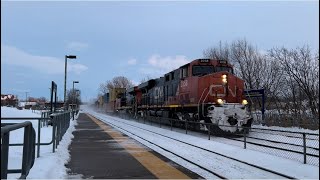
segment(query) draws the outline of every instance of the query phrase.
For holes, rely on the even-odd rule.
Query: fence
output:
[[[23,121],[28,120],[38,120],[37,135],[37,142],[35,143],[36,140],[34,139],[33,147],[35,150],[35,146],[37,146],[37,157],[40,157],[40,145],[52,145],[52,152],[55,152],[55,150],[58,146],[63,136],[66,132],[70,125],[71,115],[74,120],[74,115],[78,114],[79,110],[76,111],[70,111],[59,113],[50,114],[46,112],[43,113],[40,118],[13,117],[7,118],[1,118],[1,120],[19,120]],[[27,146],[26,142],[28,143],[32,140],[28,140],[28,137],[36,137],[36,132],[31,136],[24,136],[24,143],[15,143],[9,144],[9,135],[4,136],[6,139],[2,138],[3,136],[3,132],[12,131],[10,127],[5,125],[9,123],[1,123],[1,130],[1,136],[2,141],[1,152],[1,157],[6,159],[8,162],[8,152],[9,146],[23,146],[23,147]],[[48,124],[52,125],[52,137],[50,142],[40,142],[41,138],[41,129],[44,125],[48,126]],[[15,171],[10,170],[6,171],[4,166],[2,165],[3,161],[1,159],[1,177],[7,176],[7,173],[18,173],[21,171],[13,170]],[[23,166],[29,167],[27,162],[23,161]],[[27,158],[26,154],[23,152],[23,159]],[[32,128],[32,123],[28,121],[31,125],[32,130],[35,131],[33,127]],[[23,174],[22,178],[25,177],[29,174]],[[20,124],[25,125],[27,122],[19,123]],[[2,173],[6,175],[2,176]],[[8,124],[13,124],[12,122]],[[33,166],[31,164],[30,168]],[[5,177],[1,179],[6,179]],[[2,148],[6,146],[6,148]],[[10,130],[5,130],[8,129]]]
[[[314,117],[310,114],[297,114],[279,113],[275,111],[271,111],[264,114],[264,123],[268,126],[292,127],[304,128],[306,129],[317,130],[319,129],[319,117]],[[256,113],[252,113],[252,115],[254,119],[254,124],[261,124],[262,122],[262,116],[260,112],[254,112]]]
[[[138,117],[134,117],[127,114],[118,113],[117,116],[126,119],[134,120],[156,126],[165,128],[170,126],[170,130],[177,127],[184,129],[183,131],[187,134],[191,131],[195,131],[207,134],[209,141],[212,135],[214,136],[216,141],[242,147],[246,149],[251,149],[294,160],[307,164],[310,164],[319,166],[319,134],[302,132],[297,132],[280,130],[257,128],[252,128],[244,127],[243,131],[232,133],[226,133],[220,130],[214,125],[210,123],[205,123],[189,121],[183,121],[176,119],[167,118],[151,116]],[[219,125],[220,128],[229,128],[234,126]]]

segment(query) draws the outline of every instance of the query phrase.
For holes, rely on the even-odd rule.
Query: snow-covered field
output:
[[[70,126],[59,145],[55,153],[52,153],[52,145],[44,145],[40,146],[40,157],[35,159],[35,162],[27,178],[30,179],[62,179],[66,177],[66,168],[64,165],[69,159],[68,147],[73,137],[72,132],[75,128],[76,121],[71,121]],[[15,108],[7,107],[1,107],[1,117],[40,117],[41,115],[39,111],[32,112],[32,110],[19,110]],[[18,146],[16,147],[9,147],[9,154],[8,169],[21,169],[22,159],[22,146]],[[50,142],[52,137],[52,127],[51,126],[47,127],[41,127],[41,137],[40,142],[45,143]],[[10,133],[10,143],[22,143],[24,130],[23,129],[19,129]],[[19,123],[26,121],[24,120],[3,120],[0,122],[4,123],[8,122]],[[37,134],[38,120],[28,120],[33,123],[32,124]],[[8,179],[15,179],[21,176],[19,174],[8,174]]]
[[[136,133],[140,136],[167,148],[174,152],[183,155],[188,155],[193,162],[196,162],[207,168],[225,175],[229,178],[246,178],[244,179],[253,178],[277,178],[277,176],[241,164],[226,160],[220,157],[207,153],[195,148],[191,149],[181,147],[184,146],[171,143],[168,139],[164,139],[159,136],[125,124],[123,122],[149,129],[149,130],[170,136],[186,142],[230,156],[251,163],[300,179],[319,179],[319,171],[318,166],[307,165],[291,160],[252,150],[245,149],[231,145],[215,141],[213,136],[210,141],[202,137],[187,135],[182,132],[173,131],[131,121],[127,121],[122,119],[108,116],[104,114],[95,112],[87,106],[82,106],[83,111],[93,115],[107,123],[112,123],[129,131]],[[73,137],[72,132],[77,121],[71,121],[71,125],[57,149],[55,153],[52,153],[52,145],[46,146],[41,146],[40,154],[40,158],[36,158],[35,163],[27,178],[30,179],[61,179],[68,178],[66,172],[67,170],[64,165],[69,159],[68,147]],[[153,145],[144,141],[133,135],[122,130],[121,131],[175,162],[191,170],[208,179],[215,177],[212,174],[208,173],[173,155],[160,149]],[[1,117],[39,117],[40,113],[34,113],[30,110],[18,110],[14,108],[1,107]],[[20,168],[21,164],[22,151],[22,147],[10,147],[9,163],[9,169],[14,168]],[[41,142],[49,142],[51,137],[51,126],[41,128]],[[22,131],[18,131],[11,134],[11,142],[21,142]],[[9,174],[8,177],[12,179],[20,176],[20,174]],[[35,129],[37,128],[37,121],[32,122]]]

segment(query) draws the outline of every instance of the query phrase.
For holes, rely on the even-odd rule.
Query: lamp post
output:
[[[75,83],[79,83],[79,81],[73,81],[73,97],[72,104],[74,104],[75,96],[74,85]]]
[[[64,106],[66,102],[66,87],[67,73],[67,59],[76,59],[76,56],[74,55],[65,55],[65,70],[64,85]]]
[[[74,109],[75,104],[74,106],[75,101],[74,103],[75,99],[75,94],[74,85],[75,83],[79,83],[79,81],[73,81],[73,87],[72,96],[73,94],[72,101],[72,107],[73,121],[74,119],[74,113],[75,107]]]

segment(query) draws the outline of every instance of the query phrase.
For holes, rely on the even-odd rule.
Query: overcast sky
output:
[[[146,77],[157,77],[196,58],[202,58],[204,50],[216,44],[220,41],[227,42],[245,38],[263,51],[276,47],[294,48],[298,46],[309,45],[312,50],[319,50],[319,1],[313,1],[268,1],[260,2],[256,1],[242,2],[235,1],[225,2],[209,1],[195,2],[174,2],[170,1],[156,2],[124,2],[98,1],[94,2],[76,1],[54,1],[50,2],[30,1],[1,1],[1,93],[12,93],[24,98],[27,91],[29,96],[38,97],[49,97],[49,89],[52,80],[57,83],[59,99],[63,99],[64,75],[64,55],[77,55],[77,60],[68,60],[67,89],[72,88],[72,80],[81,82],[75,86],[82,91],[82,99],[87,100],[97,95],[99,84],[120,75],[127,77],[136,84]]]

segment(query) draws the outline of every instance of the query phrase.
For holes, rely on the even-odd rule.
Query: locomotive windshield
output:
[[[219,66],[213,67],[215,66],[201,65],[194,65],[192,68],[192,75],[195,76],[201,76],[209,74],[216,72],[226,71],[232,73],[233,75],[233,69],[230,67],[223,66]]]
[[[192,67],[192,72],[193,76],[204,75],[209,74],[214,72],[214,66],[208,66],[208,65],[206,66],[196,65]]]
[[[226,71],[232,73],[233,75],[233,69],[231,67],[219,66],[221,67],[217,66],[216,68],[216,72]]]

